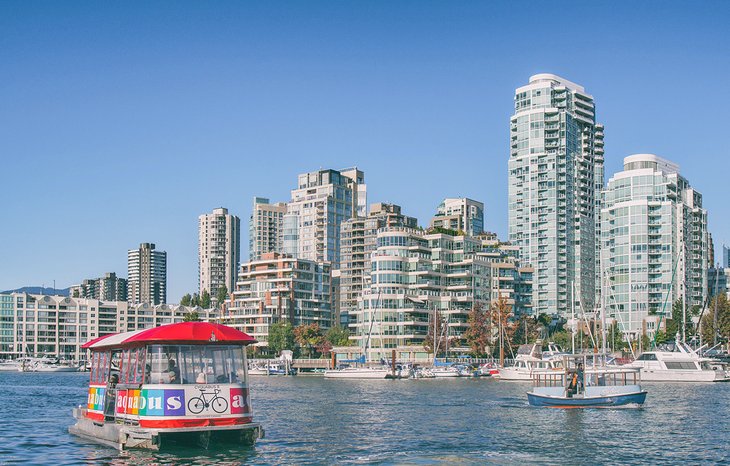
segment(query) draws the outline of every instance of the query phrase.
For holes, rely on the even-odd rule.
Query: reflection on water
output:
[[[427,464],[455,463],[466,464],[503,464],[526,463],[565,464],[625,463],[714,463],[730,461],[727,445],[730,438],[730,384],[645,385],[650,394],[643,409],[562,410],[528,407],[525,394],[530,385],[485,379],[469,380],[462,379],[377,381],[326,380],[316,377],[261,377],[252,379],[252,399],[256,420],[264,425],[267,436],[253,447],[215,447],[208,451],[190,448],[159,452],[139,451],[119,451],[71,436],[66,430],[73,421],[70,408],[86,401],[87,374],[42,374],[0,373],[0,464],[42,463],[47,464],[192,465],[366,463]]]

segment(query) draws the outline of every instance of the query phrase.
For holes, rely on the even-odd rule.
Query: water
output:
[[[486,379],[467,380],[463,379],[378,381],[325,380],[320,377],[255,377],[251,384],[255,418],[266,428],[266,437],[253,447],[237,447],[207,451],[188,449],[165,452],[134,451],[122,452],[73,437],[66,430],[72,422],[71,408],[85,402],[88,374],[38,374],[0,373],[0,464],[113,464],[117,465],[166,464],[408,464],[427,465],[447,463],[472,464],[629,464],[730,463],[730,384],[644,384],[650,393],[643,409],[565,410],[528,407],[525,394],[530,385]]]

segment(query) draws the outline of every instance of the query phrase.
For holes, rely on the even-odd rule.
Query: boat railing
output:
[[[583,373],[583,380],[582,382],[584,386],[614,386],[637,385],[640,383],[640,370],[631,368],[588,368]],[[540,369],[533,371],[532,375],[533,385],[536,387],[553,387],[566,386],[567,382],[566,377],[574,375],[575,370],[570,370]]]

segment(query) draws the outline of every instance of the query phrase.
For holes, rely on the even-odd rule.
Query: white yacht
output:
[[[641,380],[646,381],[669,382],[709,382],[730,381],[730,372],[726,363],[701,357],[684,342],[678,342],[664,349],[643,352],[635,361],[625,365],[625,367],[639,368],[641,373]]]
[[[531,381],[533,370],[558,370],[562,368],[562,364],[561,359],[564,354],[553,348],[543,357],[542,349],[540,343],[536,343],[532,345],[527,344],[521,345],[519,349],[513,365],[499,369],[498,377],[502,380],[511,381]]]

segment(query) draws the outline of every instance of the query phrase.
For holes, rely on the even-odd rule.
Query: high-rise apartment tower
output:
[[[212,213],[199,216],[199,294],[206,289],[215,300],[220,287],[225,286],[228,293],[234,291],[240,259],[240,221],[239,217],[229,214],[227,208],[215,208]]]
[[[533,308],[536,313],[566,314],[571,306],[572,289],[575,288],[575,304],[578,309],[594,310],[597,289],[597,269],[600,190],[603,185],[603,126],[596,124],[594,98],[581,86],[553,74],[539,74],[531,77],[528,84],[517,89],[515,95],[515,112],[510,121],[509,198],[509,240],[520,248],[521,261],[534,266]]]
[[[167,269],[166,252],[155,250],[155,243],[141,243],[138,249],[128,250],[128,303],[133,304],[143,303],[156,304],[166,303],[166,275]]]

